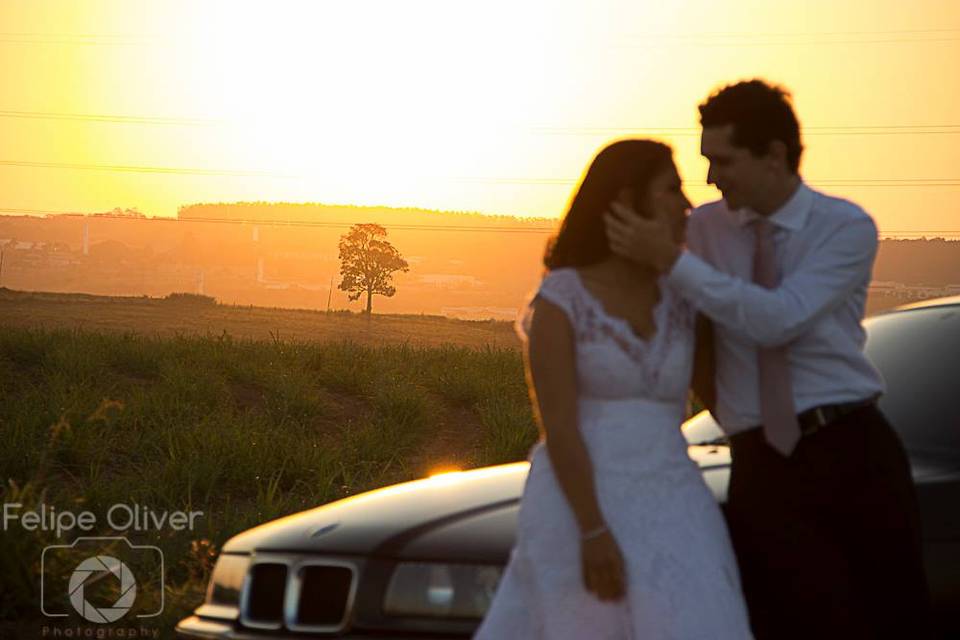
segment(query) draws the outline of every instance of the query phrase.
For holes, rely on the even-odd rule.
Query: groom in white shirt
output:
[[[929,599],[922,561],[918,510],[908,462],[900,441],[874,403],[884,390],[882,379],[863,354],[864,332],[860,325],[878,242],[875,223],[858,205],[811,190],[799,176],[800,128],[786,92],[757,79],[725,87],[700,105],[702,132],[701,151],[710,163],[708,181],[720,190],[724,199],[697,207],[688,220],[688,250],[679,251],[659,224],[615,204],[607,219],[609,241],[614,252],[667,273],[667,281],[714,321],[716,334],[716,416],[731,441],[732,464],[727,514],[756,638],[928,638]]]

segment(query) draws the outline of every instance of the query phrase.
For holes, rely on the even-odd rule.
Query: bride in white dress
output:
[[[593,161],[544,260],[548,272],[517,326],[526,343],[527,376],[542,438],[531,452],[531,466],[521,503],[515,548],[488,614],[474,637],[479,640],[573,639],[738,640],[751,637],[735,559],[719,507],[689,456],[680,430],[694,363],[695,317],[692,308],[657,280],[654,274],[610,255],[602,215],[615,198],[649,215],[668,216],[680,244],[689,205],[667,146],[646,140],[622,140],[604,149]]]

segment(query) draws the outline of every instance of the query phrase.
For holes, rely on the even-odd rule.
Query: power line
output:
[[[926,178],[882,179],[857,178],[855,179],[818,179],[811,181],[811,184],[830,185],[840,185],[845,186],[865,184],[910,185],[950,186],[960,184],[960,179],[954,178]]]
[[[0,160],[0,166],[78,170],[92,170],[114,172],[152,173],[174,175],[227,176],[244,177],[303,178],[303,176],[261,171],[171,167],[158,167],[123,165],[108,165],[73,163],[38,162],[11,160]],[[949,187],[960,186],[960,178],[947,178],[869,179],[815,179],[808,183],[812,185],[859,187]],[[578,178],[497,177],[483,176],[440,176],[439,179],[468,183],[556,186],[568,186],[578,183]],[[695,188],[712,188],[704,182],[684,182],[684,187]]]
[[[539,234],[556,232],[556,227],[530,227],[463,225],[392,224],[384,224],[392,231],[413,231],[476,232],[517,233],[530,233]],[[250,219],[214,218],[194,218],[176,218],[180,222],[189,222],[223,224],[238,224],[268,226],[297,226],[327,228],[349,228],[359,223],[300,220],[272,220]]]
[[[737,32],[720,32],[716,31],[692,32],[681,34],[675,37],[701,38],[708,37],[778,37],[803,35],[832,36],[877,35],[897,35],[943,33],[960,33],[960,28],[928,28],[924,29],[869,30],[853,31],[812,31],[800,32],[796,31],[788,32],[759,32],[755,31]],[[634,37],[645,37],[658,35],[653,33],[646,34],[638,33]]]
[[[95,214],[91,216],[84,214],[32,209],[0,208],[1,213],[20,213],[54,215],[70,215],[88,217],[95,220],[116,219],[131,221],[149,221],[186,223],[247,225],[268,227],[272,226],[347,229],[358,223],[308,220],[272,220],[198,217],[180,218],[139,218],[127,216],[106,214]],[[480,232],[535,234],[551,234],[556,232],[560,221],[558,219],[555,224],[550,226],[509,227],[501,226],[459,225],[397,224],[384,224],[389,230],[408,231]],[[880,233],[882,237],[933,235],[953,237],[960,236],[960,230],[921,230],[915,231],[891,230]]]
[[[938,125],[881,125],[859,126],[846,125],[828,126],[806,126],[802,128],[802,136],[850,136],[855,135],[864,136],[887,135],[943,135],[960,134],[960,124],[940,124]],[[574,127],[535,127],[530,130],[538,133],[553,135],[660,135],[682,137],[699,137],[702,129],[694,127],[594,127],[588,126]]]
[[[824,38],[860,38],[864,37],[887,38],[882,40],[827,41],[835,43],[846,43],[950,41],[960,39],[960,35],[951,38],[949,34],[960,34],[960,28],[928,28],[924,29],[862,30],[835,31],[727,32],[714,31],[675,33],[636,33],[626,35],[628,39],[696,41],[729,39],[737,41],[729,44],[741,44],[752,40],[762,44],[779,44],[766,41],[772,38],[805,38],[809,39]],[[18,32],[0,32],[0,42],[31,44],[121,45],[176,41],[167,35],[135,34],[68,33]]]
[[[223,124],[225,120],[210,118],[196,118],[110,114],[72,113],[31,111],[0,110],[0,118],[38,119],[99,122],[112,122],[128,124],[193,125],[210,125]],[[953,134],[960,133],[960,124],[911,124],[907,125],[821,125],[803,126],[804,135],[879,135],[902,134]],[[659,127],[626,125],[622,127],[600,126],[541,126],[528,128],[536,133],[557,134],[573,133],[578,134],[595,134],[638,133],[680,135],[687,134],[700,135],[700,129],[696,127]]]
[[[915,29],[856,31],[823,31],[762,33],[758,32],[711,32],[664,34],[660,33],[632,34],[625,37],[626,44],[617,46],[632,47],[654,46],[657,41],[694,46],[788,46],[848,44],[929,43],[952,42],[960,40],[960,28],[942,28],[940,29]]]
[[[940,43],[960,41],[960,37],[946,37],[942,38],[911,38],[860,40],[836,40],[824,39],[798,40],[792,41],[738,40],[709,42],[687,41],[677,41],[677,45],[704,47],[748,47],[781,46],[810,46],[833,45],[884,44],[923,43]],[[656,46],[648,43],[634,43],[616,46],[627,48],[635,48]]]
[[[5,44],[36,44],[59,45],[91,46],[96,45],[121,46],[133,46],[145,44],[145,42],[132,40],[130,41],[103,41],[75,40],[33,39],[11,38],[0,38],[0,43]]]
[[[85,114],[25,111],[0,111],[0,118],[35,119],[95,122],[105,122],[131,124],[189,125],[208,125],[221,123],[220,121],[211,119],[168,117],[140,116],[133,116],[106,114]]]
[[[46,162],[38,162],[14,160],[0,160],[0,166],[65,169],[76,170],[90,170],[116,172],[150,173],[184,175],[227,176],[254,177],[297,178],[293,175],[262,171],[216,169],[198,168],[137,166],[131,165],[107,165],[76,163]]]
[[[64,44],[85,46],[86,45],[118,45],[122,46],[147,44],[161,41],[167,39],[163,37],[138,34],[91,34],[69,33],[50,33],[0,32],[0,43],[21,44]]]
[[[94,220],[109,219],[131,221],[150,221],[184,223],[226,224],[264,226],[287,226],[347,229],[358,223],[309,220],[281,220],[246,218],[187,217],[183,218],[141,217],[107,214],[85,214],[73,212],[0,207],[0,213],[11,213],[33,215],[43,215],[80,216]],[[556,231],[556,226],[542,227],[525,227],[470,225],[388,224],[390,230],[482,232],[515,233],[552,233]]]
[[[806,181],[809,185],[818,186],[850,186],[891,187],[947,187],[960,186],[960,178],[920,178],[898,179],[851,179],[813,179]],[[568,178],[517,178],[495,177],[455,177],[450,179],[455,181],[471,183],[559,186],[569,186],[577,183],[580,179]],[[697,182],[683,181],[683,186],[689,188],[714,188],[705,182]]]

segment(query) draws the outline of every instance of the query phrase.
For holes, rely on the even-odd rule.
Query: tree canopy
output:
[[[407,272],[410,267],[395,247],[386,239],[387,231],[383,226],[376,224],[355,224],[339,241],[339,258],[341,262],[340,274],[342,278],[339,289],[348,292],[350,301],[359,299],[362,295],[366,295],[366,314],[372,313],[372,295],[381,295],[391,297],[396,293],[396,289],[392,284],[392,274],[397,271]]]

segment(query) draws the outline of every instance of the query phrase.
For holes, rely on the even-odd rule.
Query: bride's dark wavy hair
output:
[[[603,216],[624,187],[633,188],[636,200],[634,206],[639,212],[654,176],[672,165],[672,149],[665,144],[645,139],[628,139],[615,142],[601,150],[591,163],[572,198],[557,234],[548,241],[543,261],[547,271],[563,267],[583,267],[602,261],[611,255],[606,236]]]

